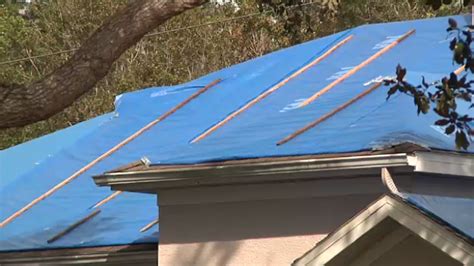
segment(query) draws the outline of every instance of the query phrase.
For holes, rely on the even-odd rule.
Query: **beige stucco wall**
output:
[[[293,254],[302,254],[305,252],[324,236],[317,235],[308,235],[304,236],[282,237],[225,241],[218,241],[183,244],[174,244],[162,245],[160,251],[160,265],[289,265],[297,257]]]
[[[321,239],[378,197],[378,194],[354,195],[315,197],[289,198],[284,199],[246,200],[238,202],[229,202],[168,205],[160,206],[160,234],[159,259],[160,265],[288,265],[312,247]]]
[[[360,177],[354,178],[325,178],[302,182],[274,183],[171,189],[158,191],[160,210],[160,224],[159,265],[288,265],[311,248],[321,239],[387,191],[380,180],[380,176]],[[453,182],[452,178],[428,178],[424,176],[397,176],[396,182],[403,191],[453,195],[465,190],[464,194],[473,191],[462,187],[470,187],[461,180]]]

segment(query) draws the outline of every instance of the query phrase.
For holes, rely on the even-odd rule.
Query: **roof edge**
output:
[[[347,155],[339,157],[323,158],[319,156],[289,157],[284,160],[268,158],[235,163],[230,163],[214,165],[193,165],[174,167],[157,168],[151,167],[145,170],[122,172],[113,172],[93,177],[95,182],[99,186],[107,186],[120,190],[152,193],[160,189],[203,186],[279,182],[290,182],[298,180],[305,180],[323,178],[369,176],[379,176],[381,167],[398,167],[411,172],[412,168],[408,163],[407,153],[395,153],[397,154]]]
[[[77,248],[66,248],[45,250],[15,251],[0,252],[0,264],[3,265],[46,264],[50,265],[86,264],[93,264],[95,265],[108,264],[116,262],[131,264],[155,264],[158,258],[157,249],[158,244],[138,244],[134,245],[109,246],[99,247]]]
[[[315,261],[318,257],[323,256],[322,260],[330,260],[346,248],[334,244],[341,240],[348,234],[352,235],[350,243],[345,240],[344,246],[348,246],[355,242],[363,235],[376,226],[382,221],[388,218],[392,218],[401,225],[442,250],[448,255],[461,262],[474,262],[474,248],[469,240],[452,231],[451,228],[447,228],[437,220],[408,202],[398,196],[391,194],[387,194],[382,196],[370,204],[327,236],[299,258],[294,261],[292,265],[313,265]],[[331,250],[331,258],[324,257],[324,253],[329,249],[333,249],[336,247],[340,251],[334,254],[335,250]],[[357,227],[364,226],[363,232],[358,232],[359,237],[353,237]],[[425,230],[430,233],[418,232],[418,229]],[[447,240],[440,243],[439,240],[440,237]]]

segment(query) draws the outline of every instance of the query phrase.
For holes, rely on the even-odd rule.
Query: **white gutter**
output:
[[[474,177],[474,155],[470,154],[447,153],[437,152],[416,152],[413,154],[408,156],[408,164],[414,167],[414,172],[419,172],[440,174],[473,177]]]
[[[400,167],[411,172],[412,170],[407,161],[407,154],[403,153],[393,154],[337,157],[333,158],[289,158],[285,160],[273,160],[269,158],[264,161],[254,161],[243,163],[212,165],[197,165],[179,166],[168,168],[151,167],[145,170],[128,172],[114,172],[94,177],[95,183],[100,186],[110,186],[114,189],[129,191],[150,192],[150,187],[154,189],[193,186],[199,186],[277,182],[286,182],[307,179],[368,176],[380,176],[380,167]]]
[[[60,255],[61,250],[57,250],[56,255],[41,255],[29,257],[28,253],[34,253],[36,252],[24,251],[19,251],[15,252],[16,256],[14,257],[10,255],[8,258],[2,258],[9,255],[8,253],[4,254],[0,254],[0,265],[76,265],[80,264],[99,265],[155,265],[158,260],[157,250],[138,251],[126,252],[106,252],[91,254]]]

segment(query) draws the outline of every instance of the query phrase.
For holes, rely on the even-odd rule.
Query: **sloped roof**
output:
[[[473,193],[471,198],[463,197],[451,197],[432,195],[426,195],[407,193],[403,193],[403,199],[405,202],[414,206],[419,210],[436,221],[448,227],[453,231],[458,234],[472,244],[474,244],[474,186],[472,189]]]
[[[378,77],[392,76],[398,62],[409,69],[408,79],[418,83],[422,74],[428,80],[438,79],[457,68],[452,63],[445,32],[447,18],[432,19],[362,26],[266,55],[219,71],[182,85],[150,88],[117,97],[115,112],[97,127],[47,156],[32,167],[28,166],[24,171],[9,170],[9,176],[1,169],[1,178],[9,181],[0,183],[0,221],[5,219],[119,143],[217,79],[222,80],[131,141],[54,193],[0,229],[0,250],[46,249],[64,247],[82,247],[112,245],[157,241],[156,233],[140,233],[138,229],[157,218],[156,200],[154,196],[124,193],[101,207],[101,213],[55,242],[48,244],[48,239],[93,211],[90,207],[110,195],[110,191],[95,186],[91,177],[146,157],[152,164],[189,164],[247,158],[343,153],[380,149],[407,142],[434,149],[455,150],[453,138],[432,126],[436,118],[433,114],[417,116],[412,99],[404,96],[396,96],[386,102],[386,89],[380,87],[323,122],[283,145],[275,145],[283,138],[347,102],[371,86],[365,84]],[[381,51],[412,29],[417,31],[356,72],[308,105],[298,109],[299,104],[375,54]],[[198,142],[191,142],[243,106],[257,99],[256,103]],[[22,168],[21,159],[10,155],[15,147],[2,152],[1,163]],[[291,80],[286,79],[323,55],[331,53]],[[19,146],[27,150],[42,149],[27,143]],[[46,147],[56,142],[56,132],[45,143]],[[283,84],[271,94],[267,91],[279,84]],[[352,39],[333,49],[350,35]],[[464,22],[463,17],[457,17],[460,24]],[[473,146],[468,152],[474,152]]]
[[[72,126],[41,137],[10,148],[6,150],[0,150],[0,162],[5,162],[1,164],[1,176],[0,183],[2,187],[7,185],[13,178],[21,176],[25,173],[33,169],[43,161],[52,156],[61,150],[73,145],[81,138],[94,131],[104,123],[111,119],[113,113],[109,113]]]
[[[109,195],[111,191],[95,187],[86,176],[76,180],[54,195],[37,205],[21,217],[5,227],[0,229],[0,251],[30,250],[78,247],[89,247],[128,244],[156,243],[158,238],[156,227],[143,233],[139,230],[155,219],[158,212],[155,196],[135,193],[124,193],[118,198],[101,207],[98,215],[52,243],[46,242],[58,235],[73,224],[96,210],[92,208],[98,202]],[[2,220],[10,214],[14,207],[20,208],[19,203],[24,203],[23,199],[30,200],[38,196],[65,177],[56,174],[57,172],[49,167],[72,171],[76,170],[73,165],[54,165],[53,162],[60,156],[67,156],[74,159],[75,154],[74,150],[78,148],[77,143],[113,120],[113,114],[107,114],[0,152],[0,215]],[[36,175],[37,170],[45,166],[43,175]],[[79,160],[75,166],[85,162]]]

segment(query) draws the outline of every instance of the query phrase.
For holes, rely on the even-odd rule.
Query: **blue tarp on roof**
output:
[[[91,177],[145,157],[155,164],[184,164],[245,158],[350,152],[377,149],[407,142],[444,150],[455,150],[453,137],[445,135],[442,129],[432,126],[437,116],[433,114],[417,116],[412,98],[398,95],[386,102],[386,88],[380,88],[323,123],[284,145],[275,145],[282,138],[344,103],[367,88],[364,84],[378,77],[392,76],[398,62],[409,69],[408,79],[419,84],[422,74],[428,80],[435,80],[456,69],[448,49],[449,42],[446,35],[447,18],[434,19],[363,26],[272,53],[219,71],[182,85],[150,88],[117,97],[115,113],[98,126],[91,126],[87,134],[72,138],[62,149],[43,153],[55,156],[41,156],[33,167],[24,167],[20,158],[11,155],[15,149],[38,151],[63,140],[58,137],[59,132],[52,135],[40,146],[28,143],[3,151],[0,163],[0,177],[7,182],[0,182],[0,220],[4,219],[93,160],[215,79],[222,78],[221,82],[104,160],[0,230],[0,250],[44,249],[70,247],[84,247],[152,242],[157,240],[157,233],[152,230],[140,234],[139,229],[157,217],[156,197],[148,195],[126,193],[104,205],[101,213],[69,234],[50,244],[46,240],[93,211],[89,208],[110,194],[109,189],[96,187]],[[325,52],[349,34],[354,38],[318,64],[302,74],[201,141],[190,144],[191,140],[239,108]],[[320,90],[341,75],[362,62],[394,40],[414,28],[416,33],[359,71],[308,106],[295,109],[297,104]],[[5,171],[4,164],[20,168]],[[459,24],[465,23],[464,17],[457,17]],[[467,112],[467,105],[460,108]]]
[[[32,140],[4,151],[0,151],[0,166],[1,172],[0,187],[6,186],[12,179],[20,176],[32,169],[46,159],[53,156],[56,153],[62,149],[65,149],[74,144],[80,138],[90,133],[108,120],[110,120],[113,114],[109,113],[89,120],[45,136]]]

